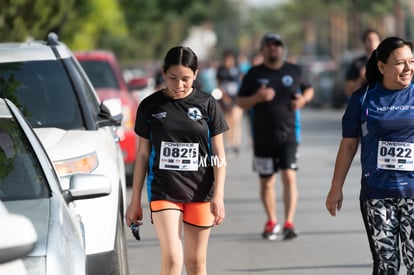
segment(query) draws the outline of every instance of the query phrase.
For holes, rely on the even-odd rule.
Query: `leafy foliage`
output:
[[[31,38],[38,39],[44,39],[50,31],[59,32],[66,21],[68,13],[70,12],[73,7],[74,0],[38,0],[34,1],[30,0],[2,0],[0,3],[0,41],[23,41]]]
[[[161,57],[168,48],[180,44],[186,37],[191,26],[200,25],[207,21],[214,22],[217,31],[217,26],[224,22],[228,22],[230,17],[237,21],[237,10],[232,2],[217,0],[195,0],[191,1],[183,0],[154,0],[150,1],[144,0],[120,0],[121,6],[123,7],[126,21],[130,31],[130,40],[125,53],[124,59],[128,56],[135,56],[142,59],[157,59]],[[236,39],[234,32],[221,37],[233,37],[236,42]]]
[[[128,36],[128,30],[125,21],[124,14],[117,1],[111,0],[90,0],[86,1],[82,0],[74,0],[75,2],[76,9],[71,13],[70,24],[66,24],[61,37],[62,40],[66,41],[69,47],[75,50],[85,50],[97,48],[119,50],[120,45]]]
[[[30,37],[41,39],[45,37],[49,31],[54,31],[74,50],[84,50],[96,48],[112,49],[124,64],[139,60],[156,60],[162,57],[167,49],[181,43],[187,36],[191,27],[211,21],[218,36],[217,57],[224,48],[239,49],[246,52],[257,47],[261,36],[266,31],[279,32],[286,38],[290,53],[296,55],[305,52],[313,52],[317,54],[332,54],[332,20],[337,20],[343,26],[336,33],[341,32],[343,46],[338,51],[360,45],[359,36],[362,30],[369,26],[388,31],[385,19],[391,17],[398,4],[405,9],[409,0],[364,0],[314,0],[310,1],[296,0],[285,1],[283,4],[254,9],[243,8],[241,0],[68,0],[0,0],[0,41],[22,41]],[[414,32],[413,20],[411,19],[411,32]],[[408,17],[406,22],[410,22]]]

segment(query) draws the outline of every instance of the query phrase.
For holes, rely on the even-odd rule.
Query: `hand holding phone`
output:
[[[140,235],[140,225],[138,224],[132,223],[130,226],[131,231],[136,240],[140,241],[141,240]]]

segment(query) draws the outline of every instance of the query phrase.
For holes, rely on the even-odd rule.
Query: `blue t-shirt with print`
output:
[[[363,88],[354,93],[350,99],[342,120],[342,137],[347,138],[361,138],[361,162],[362,170],[360,200],[374,199],[414,197],[414,171],[413,167],[414,151],[414,88],[413,84],[402,90],[388,90],[377,83],[367,88]]]

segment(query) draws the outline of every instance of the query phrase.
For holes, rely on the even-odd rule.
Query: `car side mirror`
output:
[[[64,190],[63,195],[65,199],[68,203],[75,200],[79,200],[95,198],[109,195],[111,192],[111,186],[110,181],[108,177],[104,175],[88,174],[74,174],[70,176],[69,183],[69,190]]]
[[[122,104],[120,99],[118,98],[115,98],[111,99],[105,100],[101,103],[100,108],[100,116],[106,119],[107,120],[101,121],[100,121],[98,126],[106,126],[110,125],[115,126],[120,126],[122,122],[123,115],[122,110]]]

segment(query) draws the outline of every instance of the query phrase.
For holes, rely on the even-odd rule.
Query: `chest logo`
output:
[[[194,107],[190,108],[189,107],[187,114],[189,118],[195,121],[197,121],[201,119],[202,119],[202,115],[200,110],[198,108]]]
[[[258,82],[260,85],[260,86],[264,86],[263,85],[267,87],[268,85],[269,87],[270,80],[266,78],[260,78],[259,77]]]
[[[285,87],[289,87],[293,85],[293,77],[290,75],[286,75],[282,77],[282,82]]]
[[[159,112],[161,113],[152,114],[152,118],[153,117],[157,119],[161,119],[166,118],[167,114],[167,112]]]

